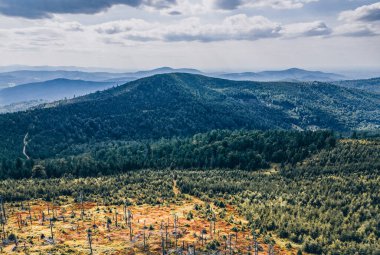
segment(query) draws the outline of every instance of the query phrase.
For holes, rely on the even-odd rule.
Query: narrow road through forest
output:
[[[26,133],[26,136],[25,134],[23,142],[24,144],[23,149],[23,153],[27,160],[28,159],[29,161],[30,157],[27,155],[26,150],[26,146],[27,146],[29,141],[28,140],[28,133]]]

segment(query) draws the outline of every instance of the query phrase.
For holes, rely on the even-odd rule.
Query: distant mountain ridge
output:
[[[229,73],[220,75],[221,78],[236,80],[242,80],[263,81],[332,81],[341,80],[345,78],[344,76],[338,74],[321,72],[319,71],[309,71],[301,69],[295,68],[290,69],[277,71],[250,72],[236,73]]]
[[[46,102],[50,102],[60,100],[66,98],[71,98],[75,96],[82,96],[99,90],[103,90],[111,87],[115,85],[115,83],[109,82],[95,82],[79,80],[71,80],[60,78],[43,82],[25,84],[0,90],[0,106],[8,105],[23,102],[42,100]]]
[[[63,79],[78,80],[102,82],[119,82],[123,83],[134,80],[158,74],[172,73],[177,72],[181,72],[201,74],[202,72],[195,69],[189,69],[185,68],[181,69],[176,69],[168,67],[163,67],[155,69],[146,71],[130,72],[122,73],[100,72],[70,71],[72,70],[45,70],[41,71],[37,70],[22,70],[7,72],[0,73],[0,89],[29,83],[40,82],[62,78]]]
[[[208,73],[200,71],[196,69],[186,68],[177,68],[163,67],[146,71],[128,72],[115,73],[111,72],[91,72],[80,70],[72,71],[69,67],[68,70],[55,70],[46,67],[45,70],[20,70],[0,73],[0,89],[28,83],[39,82],[61,78],[75,80],[79,80],[103,82],[114,82],[123,83],[142,78],[158,74],[175,73],[182,73],[201,74],[213,77],[234,80],[272,81],[333,81],[346,79],[345,77],[338,74],[320,72],[318,71],[309,71],[301,69],[293,68],[285,70],[275,71],[252,72],[234,73],[230,73],[226,72],[222,73]]]

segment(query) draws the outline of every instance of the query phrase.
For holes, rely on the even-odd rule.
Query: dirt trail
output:
[[[27,146],[29,142],[28,140],[28,136],[29,136],[27,132],[26,135],[24,137],[23,142],[24,144],[23,149],[23,153],[27,160],[28,159],[29,161],[30,157],[27,155],[26,150],[26,146]]]

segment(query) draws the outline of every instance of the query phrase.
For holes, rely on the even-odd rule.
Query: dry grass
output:
[[[177,247],[195,245],[200,254],[211,240],[217,240],[220,244],[219,250],[224,254],[226,244],[227,248],[226,254],[229,254],[229,242],[222,238],[235,233],[231,229],[236,226],[239,230],[237,236],[232,237],[231,247],[235,254],[247,254],[253,241],[249,229],[245,227],[247,222],[237,214],[233,207],[228,206],[224,209],[211,206],[216,215],[215,230],[210,232],[210,222],[205,213],[206,203],[194,197],[180,195],[174,181],[175,194],[179,197],[176,203],[163,205],[156,205],[128,206],[133,215],[132,225],[133,231],[131,242],[129,229],[124,217],[124,211],[123,206],[105,206],[94,203],[84,203],[85,217],[81,220],[81,206],[71,200],[64,205],[54,206],[54,215],[57,220],[53,225],[54,245],[46,241],[51,235],[48,218],[53,217],[53,207],[51,203],[40,201],[30,201],[32,221],[29,216],[29,207],[24,202],[24,209],[15,205],[7,205],[9,219],[6,228],[7,235],[14,233],[18,239],[18,248],[13,242],[5,246],[1,254],[90,254],[87,232],[91,228],[93,254],[162,254],[162,237],[166,236],[165,229],[168,225],[168,233],[169,252],[175,250],[174,215],[178,216],[178,227],[180,235],[177,240]],[[285,242],[276,239],[275,254],[296,254],[295,249],[289,250],[284,248]],[[260,246],[264,249],[258,254],[268,254],[268,245],[263,244],[263,240],[259,238]],[[203,229],[207,230],[203,242],[200,237]],[[109,231],[106,223],[108,218],[112,221]],[[200,210],[194,209],[196,204],[204,208]],[[194,219],[187,219],[190,211]],[[45,216],[45,221],[42,221],[42,212]],[[116,216],[119,221],[116,227]],[[144,233],[146,246],[144,249]],[[18,219],[22,219],[21,224]],[[41,238],[42,234],[46,238]]]

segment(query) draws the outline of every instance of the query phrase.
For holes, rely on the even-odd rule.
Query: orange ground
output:
[[[55,207],[55,216],[60,219],[54,223],[53,229],[55,244],[50,244],[45,240],[41,238],[42,233],[46,238],[51,236],[48,220],[42,223],[42,211],[47,219],[52,217],[52,205],[41,201],[31,201],[32,224],[30,224],[29,211],[7,205],[9,221],[6,227],[7,234],[15,233],[19,240],[18,248],[13,251],[15,244],[9,244],[3,248],[3,254],[90,254],[87,232],[88,228],[92,230],[92,240],[93,254],[162,254],[162,236],[165,236],[165,225],[168,224],[170,246],[168,250],[172,252],[175,246],[174,227],[174,215],[178,215],[178,228],[182,234],[177,241],[178,247],[190,245],[195,245],[199,254],[212,239],[218,240],[221,245],[218,249],[229,255],[229,242],[227,242],[227,251],[225,251],[226,242],[222,237],[234,233],[231,229],[235,226],[243,226],[247,223],[239,216],[233,208],[227,207],[227,214],[222,220],[218,215],[215,225],[215,235],[210,232],[210,221],[204,218],[200,212],[194,209],[195,204],[204,205],[204,202],[194,197],[186,196],[185,198],[179,199],[177,203],[163,206],[159,205],[155,206],[148,205],[138,206],[132,206],[128,208],[133,214],[133,234],[132,241],[130,241],[129,229],[123,219],[123,206],[116,207],[112,206],[107,207],[98,205],[94,203],[85,203],[85,216],[83,220],[80,219],[80,205],[72,203]],[[248,254],[250,245],[252,245],[252,237],[247,229],[238,233],[238,239],[232,238],[231,246],[235,254]],[[296,249],[288,250],[275,244],[275,254],[296,254]],[[260,237],[259,242],[263,249],[259,254],[268,254],[268,247]],[[17,220],[20,215],[22,220],[28,222],[19,228]],[[207,229],[203,242],[200,237],[202,229]],[[107,217],[112,220],[109,232],[106,224]],[[190,211],[194,214],[194,218],[190,220],[185,219]],[[118,211],[118,226],[115,225],[115,216]],[[218,214],[222,210],[213,206],[214,211]],[[276,239],[277,244],[283,245],[286,243]],[[146,239],[146,246],[144,250],[144,231]],[[228,222],[233,215],[233,223]],[[174,185],[175,193],[179,192]],[[65,221],[59,217],[64,215]],[[149,230],[149,226],[153,226],[153,230]],[[97,227],[93,228],[94,222]]]

